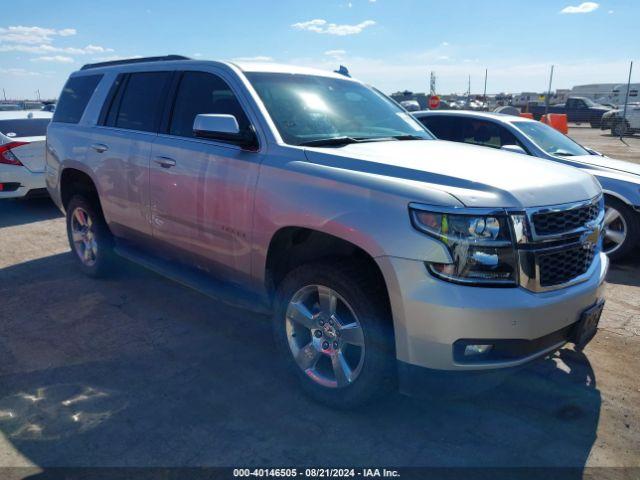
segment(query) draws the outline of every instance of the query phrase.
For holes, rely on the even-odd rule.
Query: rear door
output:
[[[113,232],[118,236],[132,240],[148,240],[152,234],[149,219],[149,163],[153,141],[156,137],[173,72],[164,71],[124,73],[118,76],[106,101],[93,135],[90,154],[100,185],[101,201],[105,216]]]
[[[212,72],[185,71],[176,80],[175,99],[163,133],[159,135],[153,146],[150,171],[150,211],[154,238],[169,246],[168,253],[179,253],[200,267],[213,273],[223,273],[229,279],[243,280],[250,272],[250,238],[254,193],[261,157],[259,152],[247,151],[233,143],[194,137],[193,124],[196,115],[202,113],[235,115],[241,130],[250,129],[250,122],[237,94],[221,76]]]

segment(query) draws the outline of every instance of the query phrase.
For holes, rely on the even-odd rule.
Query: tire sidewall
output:
[[[615,198],[609,197],[605,197],[605,207],[609,206],[616,209],[624,218],[627,226],[627,236],[623,244],[614,252],[608,255],[612,262],[618,261],[626,257],[637,247],[640,240],[640,222],[639,215],[625,203]]]
[[[112,237],[105,223],[101,213],[86,199],[82,196],[76,194],[69,202],[67,206],[66,225],[69,244],[74,258],[82,271],[87,275],[93,277],[100,277],[105,275],[109,270],[112,253],[113,244]],[[92,220],[92,225],[93,231],[98,248],[96,262],[92,265],[86,265],[79,257],[76,251],[72,236],[72,223],[73,213],[78,208],[82,208]]]
[[[380,303],[371,298],[346,274],[338,267],[320,263],[306,265],[293,270],[283,281],[276,292],[273,321],[273,330],[280,356],[287,369],[295,375],[305,392],[315,399],[332,407],[347,409],[370,401],[379,395],[388,391],[393,382],[394,362],[393,335],[390,318],[385,318],[385,310]],[[290,350],[286,333],[286,313],[289,302],[295,293],[304,286],[313,284],[326,286],[336,291],[346,300],[354,311],[362,327],[365,340],[365,357],[362,369],[358,377],[351,385],[341,388],[330,388],[319,385],[312,380],[299,368]]]

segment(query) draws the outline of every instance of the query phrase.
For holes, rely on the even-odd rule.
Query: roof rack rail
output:
[[[190,60],[190,58],[185,56],[179,55],[165,55],[167,56],[144,57],[138,58],[134,58],[110,61],[96,63],[86,64],[82,66],[80,70],[85,70],[109,66],[132,64],[140,63],[153,62],[165,61],[184,60]]]

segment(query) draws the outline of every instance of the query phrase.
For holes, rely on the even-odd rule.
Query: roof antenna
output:
[[[340,65],[339,69],[334,71],[334,73],[337,73],[344,76],[351,78],[351,76],[347,67],[343,65]]]

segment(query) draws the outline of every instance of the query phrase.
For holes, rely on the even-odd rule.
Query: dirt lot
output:
[[[277,365],[268,319],[225,305],[124,262],[114,279],[89,280],[76,269],[65,239],[64,220],[48,201],[6,201],[0,204],[0,466],[170,466],[289,465],[474,466],[574,466],[579,475],[583,467],[640,467],[640,257],[610,270],[606,308],[599,333],[583,354],[566,347],[554,356],[527,368],[497,389],[471,400],[420,400],[394,395],[382,403],[351,413],[333,411],[308,401]],[[608,477],[631,478],[628,471],[606,470]],[[576,137],[600,132],[575,129]]]
[[[569,135],[580,144],[591,148],[613,158],[640,163],[640,135],[637,134],[630,136],[623,137],[622,141],[617,137],[612,137],[609,131],[594,129],[583,125],[581,126],[571,125],[569,130]]]

